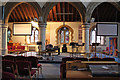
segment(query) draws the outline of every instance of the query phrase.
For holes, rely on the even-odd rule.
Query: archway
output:
[[[92,16],[93,12],[95,9],[96,8],[104,2],[90,2],[86,10],[86,16],[89,22]],[[113,5],[119,12],[120,10],[120,5],[116,2],[108,2],[108,3]]]
[[[4,20],[5,18],[5,23],[8,23],[8,21],[12,11],[19,5],[23,3],[24,3],[33,7],[37,13],[38,16],[42,15],[41,14],[41,10],[42,10],[37,2],[8,2],[7,4],[6,2],[5,9],[5,15]]]
[[[82,2],[77,3],[79,2],[71,2],[68,4],[70,4],[75,7],[77,11],[78,11],[81,18],[81,22],[84,22],[85,20],[85,15],[86,9],[84,5],[83,6]],[[53,3],[50,2],[49,4],[49,2],[45,4],[43,8],[43,13],[42,14],[44,22],[48,21],[47,20],[47,17],[50,11],[53,7],[54,6],[58,4],[57,2],[53,2]]]

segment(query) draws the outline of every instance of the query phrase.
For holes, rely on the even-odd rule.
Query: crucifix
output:
[[[65,15],[73,15],[73,13],[65,13],[65,3],[63,3],[63,13],[56,13],[56,15],[63,15],[63,25],[65,25]]]

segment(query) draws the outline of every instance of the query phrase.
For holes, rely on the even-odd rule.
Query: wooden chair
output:
[[[9,72],[6,72],[2,71],[2,80],[16,80],[15,75]]]
[[[15,61],[15,56],[9,55],[5,55],[4,58],[4,60],[8,60]]]
[[[9,60],[2,60],[2,71],[13,73],[15,76],[15,71],[16,67],[14,62]]]
[[[17,61],[16,64],[17,73],[18,79],[22,77],[20,76],[26,76],[26,79],[28,75],[31,80],[32,80],[32,76],[36,73],[36,70],[33,70],[31,66],[31,63],[28,61]]]
[[[15,61],[26,61],[26,57],[24,56],[16,56],[15,59]]]
[[[37,69],[38,70],[38,74],[39,74],[39,69],[41,69],[41,75],[42,73],[42,65],[38,63],[38,58],[34,56],[29,56],[28,58],[27,56],[27,61],[30,61],[31,63],[32,68]]]

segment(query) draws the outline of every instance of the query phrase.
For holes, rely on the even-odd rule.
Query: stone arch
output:
[[[86,17],[87,21],[90,21],[92,14],[95,9],[96,7],[97,9],[97,5],[98,6],[104,2],[90,2],[88,6],[87,5],[86,13]],[[109,3],[116,7],[120,12],[120,5],[116,2],[107,2]]]
[[[23,3],[25,3],[29,5],[33,6],[33,7],[36,11],[38,16],[42,15],[41,14],[41,10],[42,10],[38,3],[36,2],[7,2],[5,6],[5,15],[4,13],[5,16],[4,17],[5,23],[8,23],[8,20],[11,13],[14,9],[15,7]]]
[[[81,22],[84,22],[85,20],[85,15],[86,9],[83,3],[81,2],[68,2],[77,9],[79,13],[81,18]],[[47,2],[43,7],[43,14],[42,12],[43,16],[42,14],[43,18],[43,21],[46,22],[47,22],[47,17],[50,11],[53,7],[53,6],[57,5],[57,2]]]
[[[58,45],[58,30],[62,28],[62,27],[66,27],[70,30],[71,34],[71,41],[73,41],[73,35],[74,31],[73,30],[70,26],[66,25],[62,25],[56,29],[56,35],[57,33],[56,38],[56,42]]]

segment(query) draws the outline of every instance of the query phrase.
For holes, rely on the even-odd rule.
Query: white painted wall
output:
[[[47,22],[46,30],[47,32],[47,29],[50,29],[50,43],[54,45],[55,47],[56,45],[56,29],[62,25],[63,25],[63,22]],[[82,24],[79,22],[66,22],[65,24],[69,26],[73,29],[73,41],[78,42],[78,27]],[[12,35],[12,39],[13,43],[21,42],[19,43],[24,44],[25,44],[25,36],[16,36]],[[13,23],[9,23],[9,26],[12,31],[13,29],[12,30],[13,27]],[[68,45],[67,44],[68,48],[68,51],[71,51],[71,47]],[[62,45],[60,45],[60,47],[64,46]],[[62,50],[63,49],[61,49],[61,50]]]
[[[63,26],[63,22],[47,22],[47,28],[51,29],[50,30],[50,44],[53,44],[55,47],[56,43],[56,38],[57,40],[56,36],[57,34],[56,33],[56,29],[60,27],[62,24]],[[66,25],[70,26],[73,30],[73,41],[78,42],[78,28],[81,24],[81,22],[65,22],[65,26]],[[68,51],[71,51],[71,47],[68,45],[67,44],[68,48]],[[60,45],[62,51],[62,46],[64,45]]]

